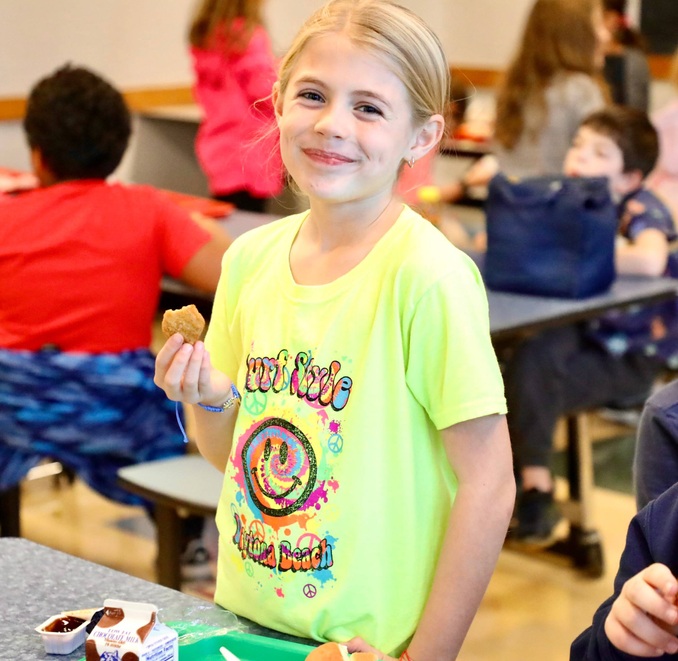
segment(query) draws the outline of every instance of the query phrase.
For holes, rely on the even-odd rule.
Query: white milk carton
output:
[[[86,661],[178,661],[178,633],[157,621],[157,606],[150,604],[108,599],[104,603],[104,613],[100,620],[89,635],[86,642]]]

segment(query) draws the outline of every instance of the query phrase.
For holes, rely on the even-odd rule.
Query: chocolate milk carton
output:
[[[104,602],[104,614],[92,631],[86,641],[86,661],[178,661],[178,636],[175,631],[157,621],[157,607],[151,604],[109,599]]]

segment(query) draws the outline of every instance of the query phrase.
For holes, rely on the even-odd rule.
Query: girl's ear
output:
[[[432,149],[436,147],[442,138],[445,127],[445,121],[443,115],[437,114],[432,116],[421,126],[415,130],[415,137],[409,153],[406,156],[404,160],[409,161],[412,157],[416,161],[423,157]]]
[[[282,96],[280,92],[280,86],[278,81],[276,81],[273,86],[272,93],[272,101],[274,109],[277,123],[279,123],[282,112]]]

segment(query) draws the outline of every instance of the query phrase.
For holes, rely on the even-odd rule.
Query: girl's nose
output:
[[[342,138],[346,136],[347,128],[347,111],[337,104],[327,103],[322,109],[315,125],[315,130],[319,133],[327,137],[331,137]]]

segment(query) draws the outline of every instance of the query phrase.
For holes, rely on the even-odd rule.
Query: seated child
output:
[[[554,541],[554,528],[561,516],[554,502],[551,463],[553,452],[553,435],[558,418],[570,411],[608,404],[613,401],[647,396],[653,383],[666,364],[678,355],[678,335],[668,331],[667,326],[675,314],[675,305],[645,307],[626,312],[610,312],[594,322],[547,330],[523,342],[508,360],[504,374],[515,465],[521,486],[516,507],[517,526],[512,533],[516,540],[537,545],[547,545]],[[667,270],[669,244],[675,237],[672,217],[664,205],[643,186],[643,179],[654,167],[658,151],[657,133],[644,112],[624,107],[610,107],[590,115],[582,124],[566,157],[564,172],[570,176],[608,176],[613,195],[619,202],[620,227],[615,259],[618,273],[661,277]]]
[[[678,481],[678,380],[674,380],[653,394],[645,403],[638,428],[633,467],[634,485],[637,506],[639,510],[667,490]]]
[[[39,188],[0,196],[0,484],[0,492],[12,488],[45,456],[61,462],[103,495],[123,503],[140,504],[140,500],[117,485],[116,469],[129,464],[184,453],[185,447],[176,419],[174,406],[153,383],[154,357],[149,350],[152,326],[159,302],[161,276],[166,273],[207,291],[215,290],[220,271],[220,261],[231,240],[214,222],[199,224],[160,192],[149,187],[108,184],[106,179],[117,167],[127,147],[131,129],[130,114],[121,94],[102,78],[84,68],[65,66],[38,82],[29,95],[24,127]]]
[[[625,546],[614,583],[614,593],[594,613],[592,625],[573,642],[570,652],[571,661],[612,661],[656,657],[678,659],[678,609],[675,602],[678,594],[678,482],[636,514],[629,526]]]

